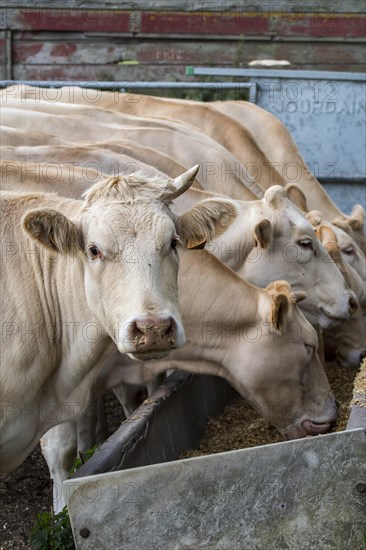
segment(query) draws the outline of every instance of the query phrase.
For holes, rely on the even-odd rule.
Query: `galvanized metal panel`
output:
[[[349,419],[347,425],[347,430],[352,430],[358,428],[362,428],[366,433],[366,409],[365,405],[361,406],[357,404],[352,406],[350,413]],[[366,400],[366,396],[364,396],[365,401]]]
[[[326,77],[322,79],[302,79],[261,77],[255,79],[259,86],[260,90],[257,96],[257,104],[271,112],[285,124],[298,146],[311,171],[319,178],[337,179],[350,177],[366,179],[365,151],[366,147],[366,83],[358,80],[334,80]]]
[[[209,548],[213,550],[283,550],[288,549],[357,550],[363,548],[366,505],[365,479],[366,475],[366,441],[364,430],[355,430],[197,458],[66,481],[64,485],[77,548],[81,550],[86,549],[116,548],[125,550],[165,548],[171,550]]]
[[[366,205],[366,181],[360,182],[352,182],[326,183],[322,181],[322,185],[333,201],[340,210],[346,214],[351,214],[353,207],[357,204]]]
[[[357,81],[366,82],[366,76],[363,72],[362,74],[346,72],[336,72],[330,71],[326,72],[320,71],[322,72],[311,70],[307,71],[303,71],[288,69],[275,70],[267,69],[226,68],[221,68],[194,67],[189,68],[189,72],[197,76],[220,76],[231,77],[254,78],[281,79],[289,80],[289,79],[312,80],[322,80],[331,81],[329,80]]]
[[[194,75],[240,76],[258,84],[257,104],[272,113],[286,125],[310,169],[318,179],[325,179],[330,182],[341,179],[366,180],[366,74],[311,71],[202,68],[193,68]]]

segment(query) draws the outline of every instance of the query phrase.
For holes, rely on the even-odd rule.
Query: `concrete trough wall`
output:
[[[156,550],[163,547],[170,550],[197,549],[227,550],[290,549],[354,550],[363,548],[366,504],[366,438],[363,412],[353,408],[351,416],[353,430],[298,440],[183,460],[176,460],[184,449],[196,447],[207,417],[219,414],[226,404],[238,395],[220,378],[176,373],[169,378],[95,454],[64,487],[77,547],[81,550],[107,548]]]

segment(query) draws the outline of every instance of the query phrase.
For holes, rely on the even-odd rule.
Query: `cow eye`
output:
[[[94,244],[93,244],[89,246],[87,252],[88,252],[88,256],[93,260],[100,258],[101,258],[102,255],[100,249]]]
[[[313,250],[313,244],[311,240],[309,239],[302,239],[298,241],[298,245],[302,248],[304,249]]]
[[[173,238],[170,243],[171,249],[175,251],[178,243],[178,239],[174,238]]]
[[[350,246],[346,248],[341,251],[348,255],[353,255],[355,254],[355,250],[353,246]]]

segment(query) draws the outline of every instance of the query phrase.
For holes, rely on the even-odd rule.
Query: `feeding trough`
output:
[[[353,406],[347,431],[183,460],[178,459],[183,449],[196,447],[207,418],[217,413],[237,395],[224,380],[212,377],[175,373],[132,415],[78,472],[77,476],[63,483],[77,548],[157,549],[163,547],[171,549],[232,549],[253,548],[350,549],[363,548],[366,500],[366,467],[365,408]]]

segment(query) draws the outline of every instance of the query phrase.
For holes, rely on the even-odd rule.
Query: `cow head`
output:
[[[336,236],[337,240],[343,260],[349,264],[360,276],[364,284],[366,284],[366,259],[365,255],[354,239],[354,234],[346,222],[336,221],[331,224],[333,230]],[[309,216],[309,220],[313,225],[313,212],[311,212],[306,216]],[[319,222],[325,220],[320,220]]]
[[[305,293],[293,292],[286,281],[278,281],[271,284],[259,295],[256,325],[262,327],[262,336],[258,343],[243,344],[248,348],[245,353],[253,356],[253,365],[245,369],[238,370],[235,374],[242,388],[242,393],[262,415],[288,439],[293,439],[327,432],[332,421],[336,418],[337,410],[331,390],[317,353],[318,341],[316,332],[300,311],[296,304],[305,299]]]
[[[197,166],[173,180],[148,180],[138,174],[126,177],[116,176],[97,183],[86,192],[78,215],[70,217],[58,210],[42,209],[28,212],[23,219],[23,227],[30,236],[43,246],[64,255],[74,254],[78,260],[73,269],[82,269],[85,287],[74,290],[85,296],[88,308],[96,321],[114,340],[120,352],[129,354],[134,358],[152,359],[164,357],[171,349],[184,345],[184,332],[178,308],[178,292],[177,283],[179,242],[193,242],[213,235],[232,220],[232,205],[224,201],[212,201],[211,209],[197,205],[181,219],[172,214],[169,208],[170,202],[190,186],[198,170]]]
[[[355,306],[355,295],[346,287],[343,277],[327,252],[317,238],[314,229],[297,207],[288,199],[286,191],[281,186],[273,186],[266,191],[263,199],[251,204],[248,221],[248,206],[238,204],[239,213],[236,222],[229,229],[227,235],[231,235],[231,240],[241,242],[240,246],[247,245],[248,240],[252,241],[253,245],[249,253],[241,255],[241,262],[233,267],[241,277],[262,288],[275,280],[286,279],[294,290],[305,291],[308,297],[300,304],[309,321],[324,328],[334,325],[349,317]],[[243,226],[251,227],[251,239],[239,226],[240,221]],[[236,230],[236,237],[232,236]]]
[[[365,218],[365,210],[361,205],[357,204],[352,209],[351,215],[347,215],[343,214],[331,222],[336,225],[352,236],[356,243],[362,250],[365,255],[366,251],[366,238],[364,230]],[[290,184],[285,187],[288,198],[303,212],[307,214],[308,208],[306,198],[303,192],[297,185]],[[324,221],[324,217],[319,211],[315,217],[315,211],[309,212],[309,213],[313,221],[317,224],[322,220]]]
[[[324,331],[324,349],[327,358],[336,358],[341,365],[345,367],[357,367],[366,353],[365,324],[361,307],[357,308],[348,321],[344,321],[337,326]],[[343,259],[342,255],[333,226],[326,222],[321,222],[315,227],[317,236],[324,246],[341,272],[347,284],[354,292],[360,304],[364,305],[365,299],[365,291],[363,282],[356,271],[346,262]]]

